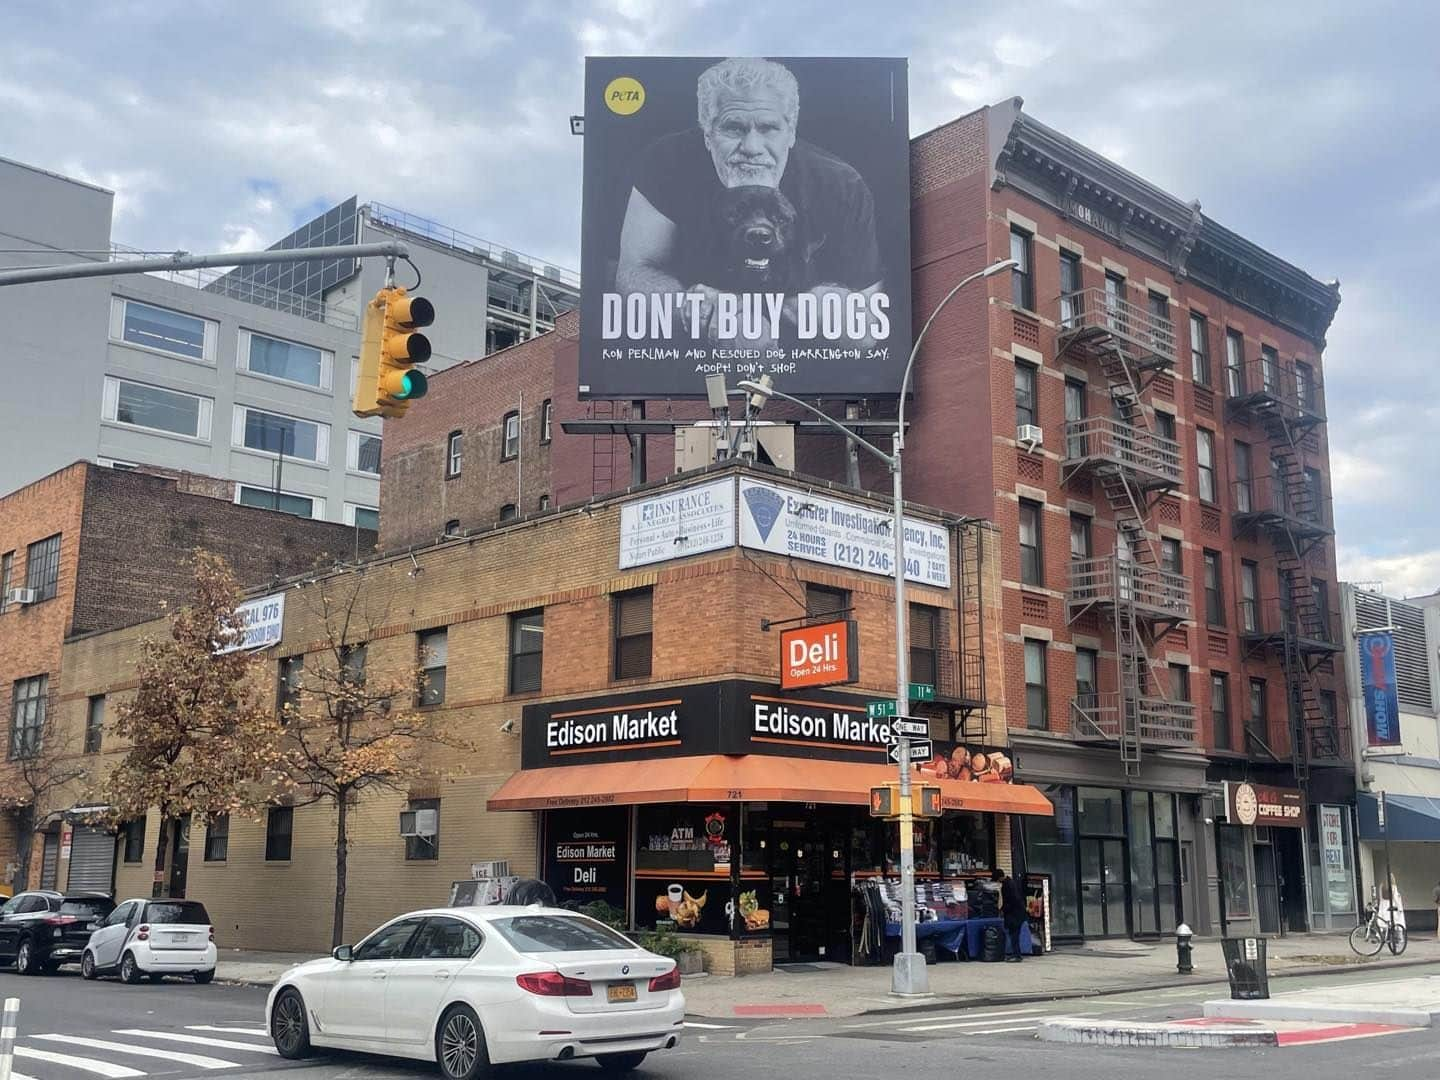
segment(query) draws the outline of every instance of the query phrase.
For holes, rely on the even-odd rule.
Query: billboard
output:
[[[1367,731],[1367,747],[1395,747],[1401,744],[1398,695],[1396,684],[1395,649],[1393,636],[1390,631],[1364,632],[1358,635],[1362,689],[1365,707]]]
[[[769,373],[788,394],[841,396],[897,394],[909,348],[910,308],[908,87],[906,60],[882,58],[781,58],[590,57],[586,67],[579,392],[582,397],[700,397],[708,374],[725,374],[731,383]]]
[[[626,569],[734,546],[735,540],[735,481],[731,476],[693,486],[669,490],[622,505],[619,544],[619,569]]]

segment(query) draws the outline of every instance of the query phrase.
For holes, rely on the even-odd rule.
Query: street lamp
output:
[[[769,376],[737,383],[739,388],[754,396],[752,403],[758,406],[771,397],[780,398],[804,409],[883,462],[893,477],[893,517],[896,647],[896,715],[907,716],[909,707],[907,617],[905,590],[902,461],[906,396],[913,367],[926,334],[942,309],[969,283],[1018,267],[1017,260],[1007,259],[990,265],[962,279],[935,306],[912,345],[901,384],[897,427],[892,437],[892,450],[889,454],[808,403],[773,388]],[[892,993],[904,995],[928,994],[928,974],[924,959],[916,948],[916,908],[909,738],[903,735],[898,738],[900,799],[899,836],[901,871],[902,941],[892,969]]]

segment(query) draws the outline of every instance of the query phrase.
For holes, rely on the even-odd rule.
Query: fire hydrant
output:
[[[1193,973],[1192,954],[1192,943],[1193,933],[1186,923],[1181,923],[1176,931],[1177,963],[1177,972],[1181,974],[1189,974]]]

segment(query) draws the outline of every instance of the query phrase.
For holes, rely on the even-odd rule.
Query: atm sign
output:
[[[784,630],[781,634],[781,687],[786,690],[818,687],[856,682],[858,678],[858,633],[853,620],[837,620]]]

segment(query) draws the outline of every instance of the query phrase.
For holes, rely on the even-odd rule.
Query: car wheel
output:
[[[128,984],[138,984],[144,976],[133,953],[127,952],[121,962],[119,970],[121,980]]]
[[[214,969],[203,971],[198,971],[193,974],[194,983],[203,985],[209,983],[213,980],[215,973]]]
[[[93,980],[98,977],[98,973],[93,954],[87,950],[82,954],[81,969],[82,979]]]
[[[468,1006],[458,1005],[453,1007],[442,1016],[436,1036],[436,1057],[442,1073],[448,1080],[473,1080],[485,1072],[489,1065],[483,1032],[477,1016]]]
[[[15,965],[17,972],[23,975],[34,975],[40,973],[40,964],[31,943],[28,939],[20,942],[16,956]]]
[[[615,1074],[629,1073],[635,1069],[645,1060],[648,1052],[642,1051],[597,1055],[596,1062],[599,1067],[608,1073]]]
[[[305,1006],[300,994],[295,989],[285,989],[277,999],[271,1018],[271,1037],[279,1054],[288,1059],[301,1059],[310,1053],[310,1041]]]

